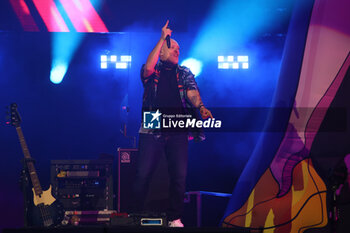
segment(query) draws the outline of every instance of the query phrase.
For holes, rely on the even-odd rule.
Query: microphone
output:
[[[170,37],[168,34],[166,38],[167,46],[169,49],[170,47],[170,43],[171,45],[170,41]]]

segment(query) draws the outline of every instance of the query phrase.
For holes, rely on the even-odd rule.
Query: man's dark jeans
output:
[[[168,163],[169,181],[169,208],[167,212],[168,220],[174,220],[180,218],[182,214],[187,172],[188,150],[188,143],[187,134],[173,133],[163,134],[158,139],[155,135],[149,134],[141,134],[139,136],[139,154],[136,179],[134,186],[135,209],[139,211],[143,210],[151,179],[160,158],[164,152]]]

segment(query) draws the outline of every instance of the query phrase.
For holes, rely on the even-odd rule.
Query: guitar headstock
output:
[[[17,109],[17,105],[16,103],[12,103],[9,107],[10,107],[10,120],[9,124],[13,125],[11,126],[19,127],[21,123],[21,118]]]

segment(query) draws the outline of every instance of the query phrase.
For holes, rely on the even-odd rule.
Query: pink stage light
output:
[[[77,32],[108,32],[108,30],[104,23],[89,0],[60,0],[61,3],[71,21]]]
[[[35,32],[39,31],[39,29],[34,20],[25,1],[26,0],[10,0],[10,3],[22,26],[25,32],[26,31],[30,31]]]
[[[33,2],[44,22],[49,32],[69,32],[69,30],[64,20],[59,12],[55,3],[53,0],[33,0]]]

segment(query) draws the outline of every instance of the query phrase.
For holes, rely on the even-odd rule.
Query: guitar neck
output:
[[[34,190],[36,195],[41,195],[43,192],[41,187],[40,182],[38,178],[34,164],[31,157],[22,131],[20,126],[19,126],[17,127],[16,128],[17,134],[20,142],[23,153],[26,160],[25,162],[27,166],[29,174],[30,174],[31,181],[33,185]]]

